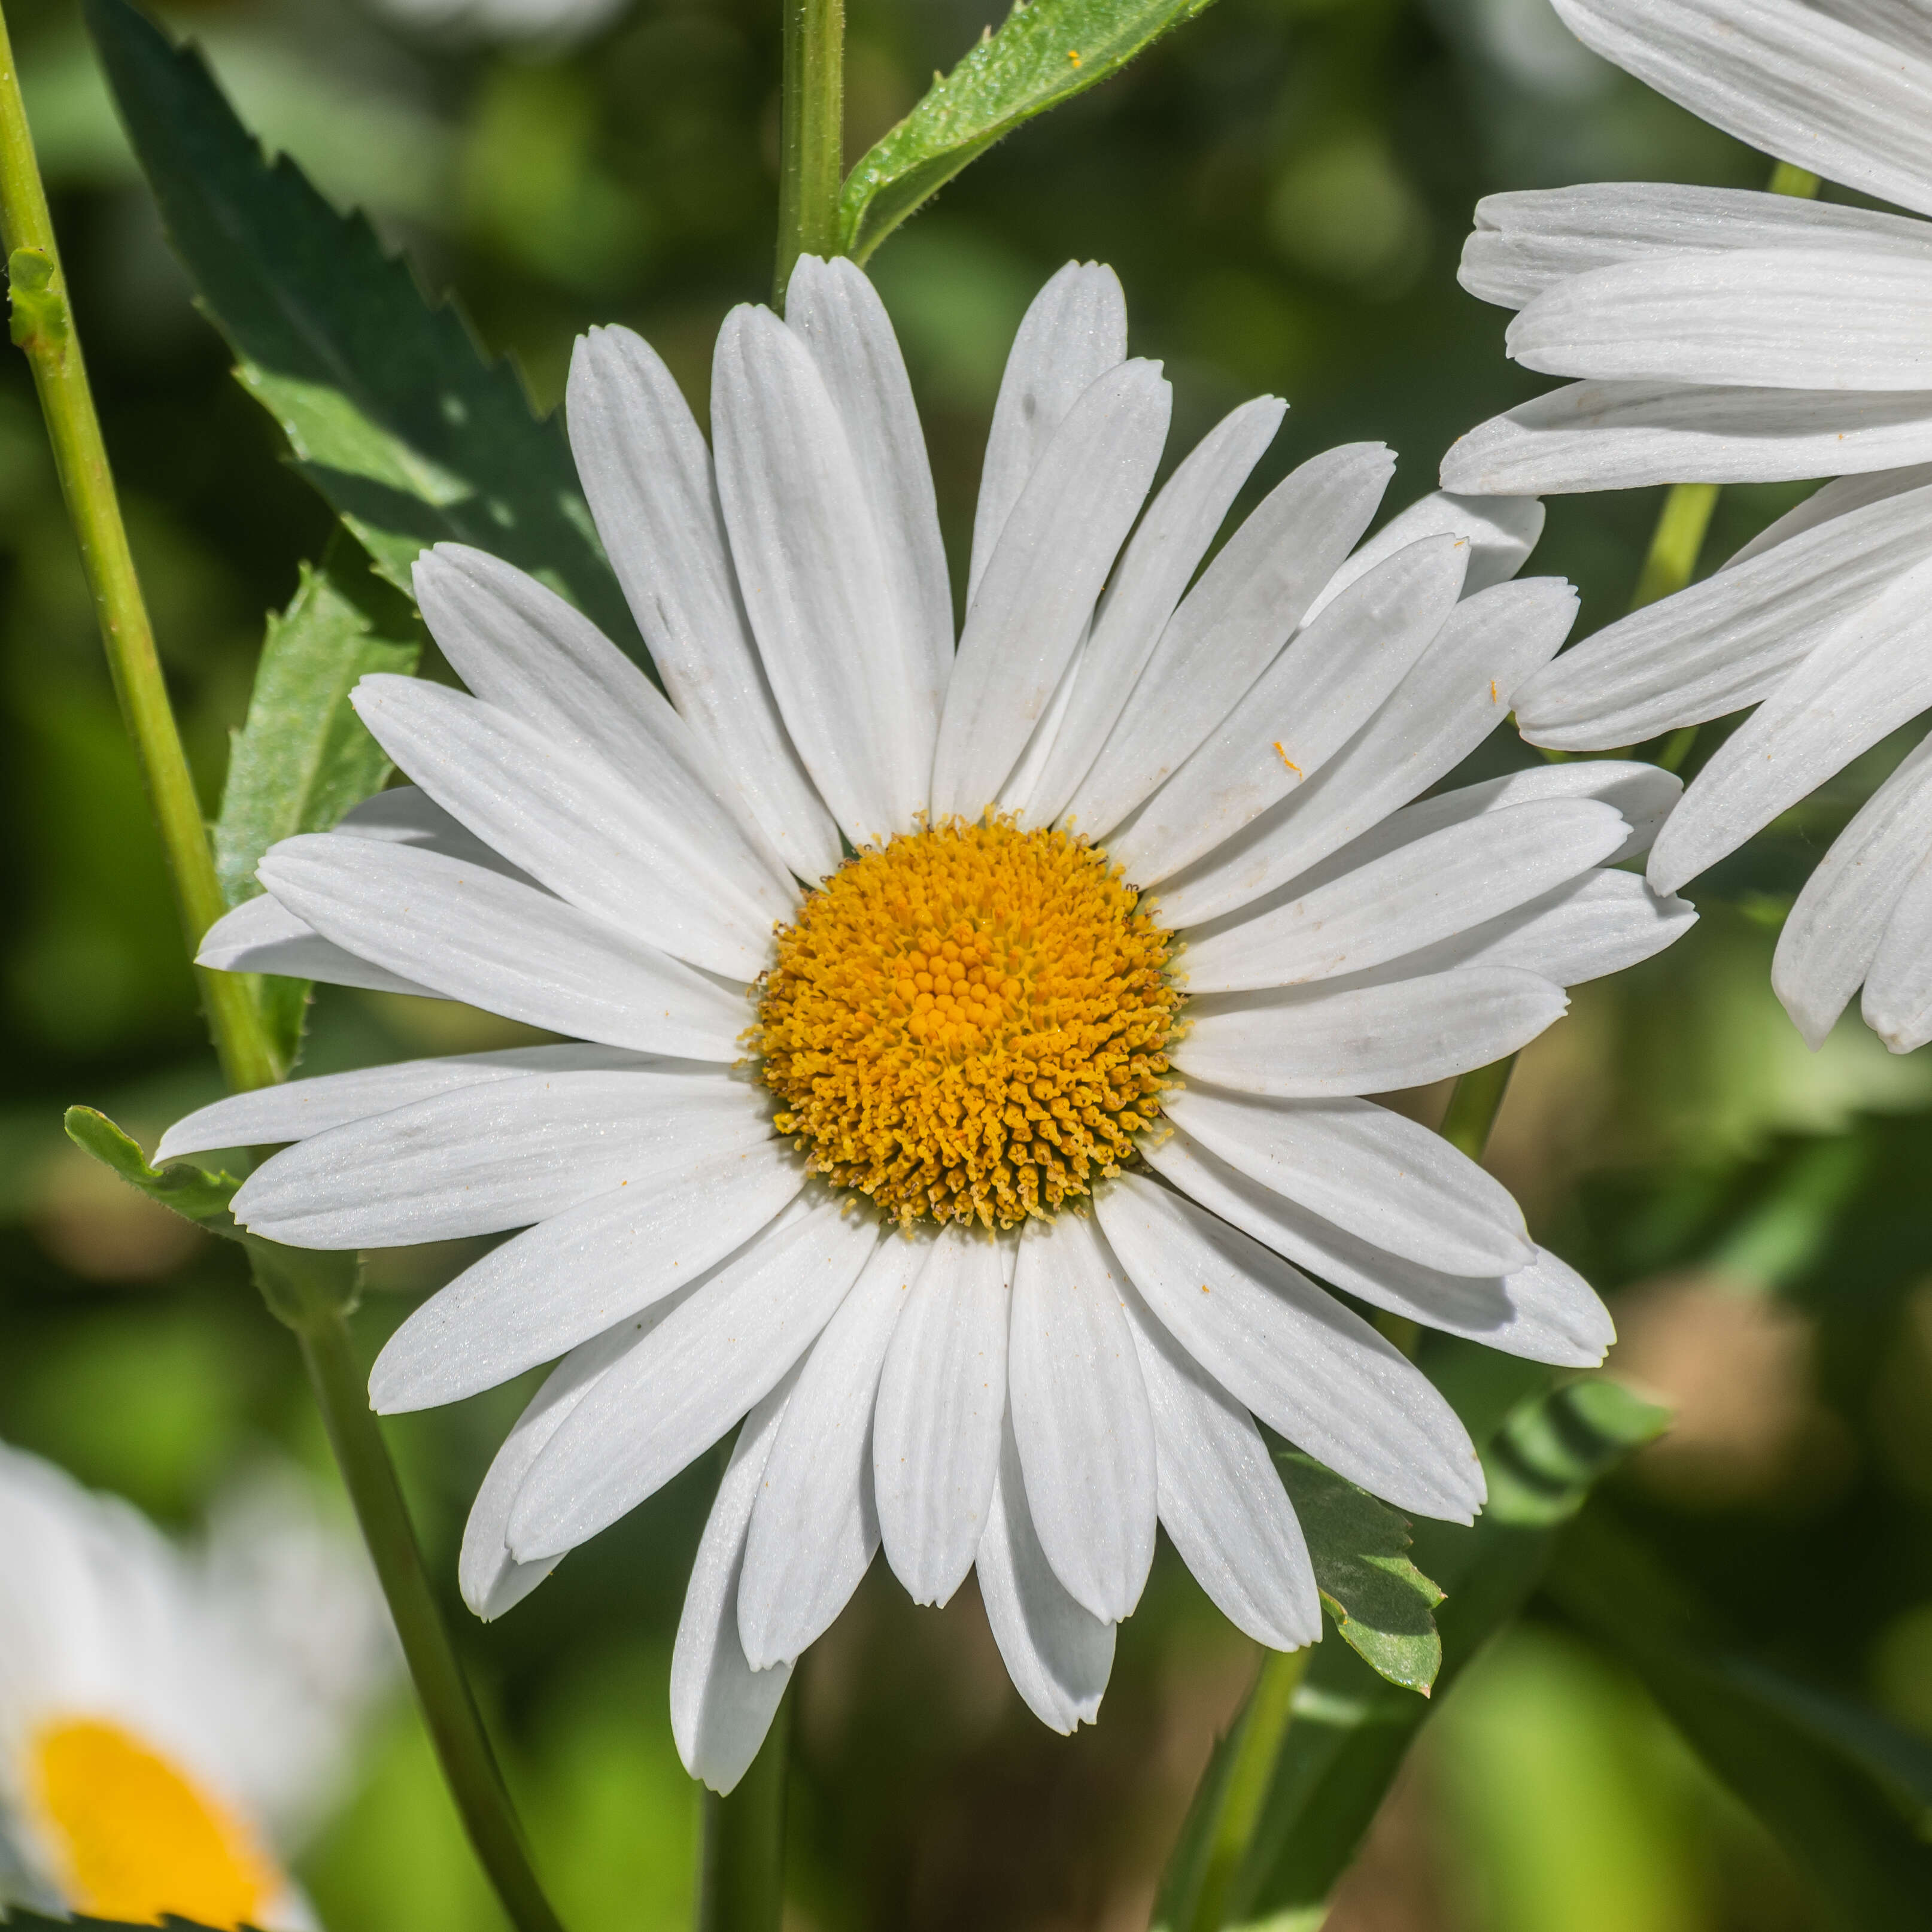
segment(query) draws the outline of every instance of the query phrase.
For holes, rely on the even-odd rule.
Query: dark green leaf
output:
[[[1762,1820],[1796,1867],[1812,1882],[1832,1922],[1849,1932],[1928,1932],[1932,1927],[1932,1848],[1924,1840],[1927,1749],[1876,1714],[1736,1654],[1712,1635],[1706,1617],[1643,1545],[1610,1522],[1590,1518],[1567,1536],[1549,1581],[1550,1594],[1580,1625],[1626,1663],[1705,1762]]]
[[[840,230],[846,250],[861,262],[921,204],[990,146],[1025,122],[1108,78],[1168,31],[1204,10],[1210,0],[1034,0],[1016,5],[997,32],[988,32],[950,74],[939,77],[909,115],[884,136],[854,166],[843,187]]]
[[[266,849],[284,837],[331,829],[349,808],[381,788],[391,770],[389,761],[348,704],[349,694],[361,676],[374,672],[410,673],[420,653],[419,631],[408,601],[372,572],[354,546],[338,531],[318,566],[304,566],[298,591],[285,612],[270,619],[244,728],[235,737],[214,844],[222,892],[231,907],[260,892],[254,869]],[[259,982],[260,1001],[279,1063],[286,1069],[296,1058],[309,988],[306,981],[267,977]]]
[[[1525,1601],[1548,1560],[1557,1529],[1580,1509],[1592,1484],[1625,1454],[1662,1429],[1665,1413],[1608,1381],[1577,1382],[1550,1391],[1548,1372],[1467,1344],[1436,1340],[1424,1360],[1481,1448],[1490,1500],[1473,1527],[1421,1522],[1413,1530],[1414,1558],[1445,1593],[1435,1616],[1443,1658],[1437,1682],[1448,1684]],[[1322,1903],[1350,1861],[1430,1706],[1342,1646],[1318,1646],[1301,1686],[1244,1855],[1228,1888],[1226,1925],[1256,1925],[1274,1920],[1318,1924]]]
[[[1322,1598],[1344,1640],[1383,1677],[1409,1690],[1428,1695],[1442,1664],[1442,1645],[1432,1612],[1444,1593],[1410,1561],[1408,1526],[1401,1515],[1313,1460],[1293,1450],[1279,1450],[1275,1456],[1307,1541]]]
[[[572,598],[641,663],[644,650],[598,543],[558,425],[537,421],[512,370],[485,362],[465,323],[450,305],[429,306],[403,262],[386,254],[365,219],[334,210],[285,156],[269,160],[228,105],[196,52],[178,47],[127,0],[86,0],[86,13],[134,148],[157,196],[171,240],[239,359],[239,378],[280,422],[300,469],[338,510],[391,583],[408,592],[410,563],[424,545],[454,538],[490,550],[542,578]]]

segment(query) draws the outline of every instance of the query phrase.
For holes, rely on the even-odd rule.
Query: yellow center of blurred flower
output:
[[[30,1791],[59,1858],[62,1885],[73,1910],[109,1918],[146,1923],[171,1913],[222,1929],[255,1923],[281,1886],[280,1873],[246,1826],[173,1764],[116,1724],[94,1718],[51,1724],[38,1732],[30,1748]]]
[[[780,933],[776,962],[760,983],[758,1019],[749,1036],[780,1106],[776,1124],[836,1186],[862,1192],[902,1225],[926,1217],[1005,1226],[1056,1208],[1118,1168],[1157,1110],[1180,996],[1166,976],[1172,938],[1147,915],[1102,850],[1060,832],[1022,831],[1007,820],[952,822],[898,837],[851,860],[806,898],[796,924]]]

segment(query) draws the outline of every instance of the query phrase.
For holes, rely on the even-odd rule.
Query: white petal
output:
[[[1681,938],[1698,918],[1694,907],[1682,898],[1658,892],[1642,878],[1625,872],[1596,870],[1454,938],[1406,955],[1348,981],[1349,984],[1370,983],[1467,967],[1504,967],[1528,970],[1567,988],[1623,970],[1659,952]]]
[[[1528,682],[1517,696],[1518,726],[1532,742],[1576,750],[1634,743],[1679,726],[1720,716],[1766,698],[1857,609],[1932,554],[1932,488],[1909,492],[1828,520],[1762,555],[1604,628]]]
[[[344,1073],[299,1079],[226,1097],[185,1116],[168,1130],[154,1151],[158,1164],[186,1154],[218,1148],[247,1148],[295,1142],[448,1091],[539,1073],[569,1073],[593,1070],[673,1071],[670,1063],[592,1045],[571,1042],[396,1062]]]
[[[1156,364],[1137,359],[1108,372],[1082,394],[1042,454],[980,578],[967,617],[934,752],[932,794],[934,815],[976,818],[997,796],[1039,722],[1090,620],[1102,587],[1151,484],[1167,431],[1172,396]]]
[[[720,1437],[799,1360],[844,1298],[878,1244],[878,1225],[833,1199],[800,1204],[753,1242],[615,1362],[539,1456],[513,1508],[508,1538],[512,1555],[524,1562],[576,1546],[634,1509]]]
[[[772,1136],[769,1109],[758,1088],[720,1072],[590,1071],[538,1073],[458,1088],[306,1138],[258,1168],[233,1197],[232,1211],[244,1227],[285,1244],[321,1250],[395,1246],[494,1232],[546,1220],[612,1190],[646,1181],[694,1160],[748,1150]]]
[[[1236,1090],[1286,1099],[1391,1092],[1459,1074],[1517,1051],[1561,1017],[1569,1004],[1563,989],[1532,973],[1510,968],[1472,968],[1344,991],[1322,988],[1208,996],[1190,1006],[1190,1030],[1171,1052],[1179,1072]]]
[[[748,1769],[765,1738],[791,1674],[789,1664],[754,1672],[742,1652],[736,1611],[747,1532],[762,1478],[790,1394],[790,1379],[781,1382],[746,1418],[715,1499],[692,1570],[674,1645],[670,1678],[670,1722],[681,1760],[691,1774],[721,1794],[731,1791]]]
[[[1730,570],[1807,531],[1870,504],[1932,484],[1932,464],[1919,464],[1840,477],[1821,486],[1796,508],[1776,520],[1732,554],[1720,568]]]
[[[1478,202],[1475,230],[1465,244],[1458,279],[1466,290],[1486,301],[1519,309],[1560,281],[1613,263],[1655,254],[1691,250],[1725,250],[1788,248],[1869,250],[1888,248],[1908,258],[1932,256],[1932,231],[1906,217],[1773,193],[1664,183],[1618,182],[1490,195]]]
[[[1908,572],[1844,622],[1725,742],[1699,775],[1652,848],[1648,874],[1660,890],[1672,891],[1726,854],[1888,733],[1932,704],[1932,560]]]
[[[1932,845],[1932,738],[1911,752],[1853,818],[1809,877],[1781,928],[1772,968],[1773,988],[1811,1048],[1818,1048],[1870,968],[1893,910]]]
[[[1424,496],[1399,514],[1355,550],[1333,575],[1304,615],[1304,625],[1311,624],[1335,598],[1371,570],[1409,545],[1432,536],[1449,536],[1468,545],[1468,563],[1461,592],[1466,597],[1515,577],[1540,536],[1545,520],[1544,508],[1535,499],[1518,496],[1460,496],[1440,490]]]
[[[1932,388],[1932,346],[1925,342],[1922,316],[1932,296],[1932,248],[1910,255],[1880,250],[1785,248],[1648,255],[1580,274],[1555,285],[1521,310],[1507,330],[1508,353],[1526,367],[1549,373],[1607,381],[1659,380],[1807,390],[1908,392]]]
[[[809,350],[846,430],[882,543],[898,621],[909,634],[922,640],[941,692],[951,673],[953,655],[952,607],[930,465],[905,365],[884,307],[868,278],[850,261],[801,256],[793,270],[786,292],[784,321]]]
[[[686,838],[715,845],[741,889],[788,913],[796,896],[785,862],[715,752],[626,656],[577,610],[536,580],[481,550],[446,544],[422,553],[412,569],[418,601],[444,654],[477,698],[516,719],[559,752],[586,756],[638,790],[661,820],[691,821]],[[404,681],[422,692],[440,688]]]
[[[1894,1054],[1910,1052],[1932,1039],[1932,849],[1928,850],[1894,904],[1866,980],[1862,1005],[1863,1018]]]
[[[735,1060],[749,1013],[743,1000],[688,967],[535,889],[434,852],[334,835],[302,836],[280,842],[263,859],[257,874],[276,898],[332,940],[394,973],[506,1017],[622,1048],[709,1060]]]
[[[515,1606],[554,1571],[560,1556],[520,1564],[510,1554],[506,1538],[514,1501],[536,1457],[598,1378],[638,1335],[663,1319],[677,1301],[672,1297],[572,1350],[552,1371],[512,1427],[485,1474],[466,1523],[459,1558],[458,1580],[465,1602],[479,1618],[492,1621]]]
[[[668,691],[693,732],[710,747],[758,824],[795,873],[815,882],[839,864],[838,832],[807,776],[783,723],[746,617],[718,503],[710,453],[676,383],[653,350],[628,329],[596,328],[577,342],[566,400],[573,455],[601,537]]]
[[[1044,776],[1081,681],[1084,661],[1090,646],[1094,624],[1098,620],[1098,609],[1086,626],[1020,756],[1002,784],[998,801],[999,809],[1034,825],[1051,823],[1050,815],[1036,809],[1033,802],[1040,782]]]
[[[1464,540],[1442,534],[1407,546],[1349,586],[1320,617],[1306,623],[1174,775],[1108,843],[1108,851],[1137,882],[1153,884],[1202,856],[1304,784],[1362,728],[1421,656],[1459,598],[1470,553]]]
[[[1090,383],[1126,359],[1127,326],[1124,294],[1112,269],[1101,265],[1069,263],[1052,277],[1030,306],[1010,352],[988,437],[975,519],[968,585],[968,606],[976,598],[980,578],[1035,466],[1072,406]]]
[[[1355,1098],[1282,1102],[1192,1087],[1165,1095],[1162,1112],[1189,1136],[1244,1174],[1378,1247],[1442,1270],[1469,1276],[1504,1274],[1529,1262],[1532,1250],[1520,1210],[1506,1189],[1439,1136],[1388,1108]]]
[[[266,974],[418,997],[441,998],[444,995],[367,961],[322,938],[310,926],[265,892],[235,907],[207,930],[196,956],[196,964],[214,970]]]
[[[1582,799],[1528,803],[1488,812],[1430,833],[1279,907],[1190,943],[1182,964],[1192,994],[1310,982],[1373,967],[1450,938],[1549,892],[1609,856],[1628,841],[1626,822],[1609,804]]]
[[[572,1348],[688,1284],[758,1235],[799,1192],[804,1175],[781,1144],[769,1142],[751,1150],[706,1156],[676,1172],[614,1190],[556,1216],[500,1246],[440,1290],[402,1323],[379,1356],[370,1376],[371,1404],[382,1414],[435,1406],[490,1388]]]
[[[1307,783],[1195,866],[1165,884],[1159,897],[1162,917],[1170,926],[1192,927],[1250,903],[1304,872],[1428,788],[1482,741],[1509,711],[1518,686],[1555,653],[1576,615],[1576,593],[1559,580],[1531,579],[1497,586],[1462,601],[1450,615],[1423,658],[1358,736]]]
[[[1607,1311],[1583,1278],[1545,1250],[1534,1249],[1530,1262],[1503,1276],[1456,1275],[1399,1257],[1346,1231],[1238,1171],[1179,1131],[1146,1149],[1146,1157],[1158,1173],[1198,1204],[1290,1260],[1352,1295],[1430,1326],[1512,1354],[1572,1366],[1594,1366],[1602,1360],[1615,1333]]]
[[[1932,66],[1794,0],[1677,0],[1666,10],[1640,0],[1556,0],[1559,15],[1587,46],[1705,120],[1746,142],[1831,179],[1922,212],[1932,212]]]
[[[1315,595],[1334,573],[1367,524],[1393,471],[1394,458],[1382,446],[1362,444],[1332,448],[1304,463],[1282,481],[1232,536],[1175,610],[1120,716],[1070,802],[1064,816],[1090,836],[1102,837],[1169,776],[1222,719],[1288,639]]]
[[[854,845],[880,843],[911,826],[926,804],[940,696],[936,668],[926,640],[900,630],[882,543],[854,452],[810,352],[769,311],[742,307],[728,316],[718,339],[713,374],[712,410],[718,493],[746,605],[782,716],[817,787]]]
[[[1636,487],[1678,481],[1735,482],[1793,480],[1918,464],[1932,458],[1932,394],[1889,392],[1858,394],[1652,382],[1580,382],[1555,389],[1481,424],[1452,445],[1440,468],[1446,489],[1546,494]]]
[[[740,1633],[747,1657],[758,1669],[791,1660],[832,1624],[861,1580],[880,1541],[872,1470],[873,1408],[886,1350],[926,1255],[923,1246],[890,1238],[881,1241],[804,1361],[754,1509],[736,1603]]]
[[[1059,1580],[1084,1608],[1108,1622],[1125,1618],[1138,1604],[1152,1562],[1157,1512],[1156,1455],[1153,1422],[1131,1333],[1122,1310],[1125,1284],[1087,1216],[1064,1214],[1054,1222],[1028,1222],[1019,1243],[1013,1290],[1009,1383],[1011,1426],[1019,1450],[1030,1512],[1042,1550]]]
[[[1097,611],[1092,638],[1053,742],[1042,759],[1041,770],[1021,803],[1033,822],[1048,824],[1058,818],[1117,722],[1187,585],[1242,487],[1278,430],[1287,405],[1273,398],[1260,398],[1238,406],[1196,446],[1158,494],[1130,538]]]
[[[1115,1646],[1115,1625],[1096,1618],[1066,1592],[1046,1558],[1028,1509],[1018,1455],[1010,1426],[1003,1428],[1002,1454],[989,1505],[987,1530],[978,1550],[976,1567],[980,1590],[993,1636],[1014,1687],[1033,1714],[1050,1728],[1065,1736],[1095,1719],[1111,1672]]]
[[[622,776],[592,748],[563,746],[518,716],[413,676],[366,676],[351,696],[356,712],[385,750],[429,795],[491,847],[567,903],[706,969],[749,980],[769,962],[772,928],[796,912],[796,888],[775,861],[765,864],[734,818],[703,785],[694,763],[680,765],[665,746]]]
[[[1486,1494],[1480,1465],[1462,1423],[1425,1377],[1380,1334],[1262,1246],[1155,1181],[1124,1175],[1096,1196],[1096,1211],[1109,1243],[1150,1308],[1188,1352],[1263,1420],[1349,1480],[1406,1510],[1467,1522]]]
[[[1130,1290],[1125,1304],[1154,1423],[1158,1449],[1160,1518],[1181,1556],[1211,1599],[1243,1633],[1270,1648],[1286,1651],[1317,1642],[1322,1634],[1320,1600],[1305,1539],[1267,1446],[1249,1413],[1186,1352]]]
[[[1009,1294],[1013,1258],[1012,1244],[949,1224],[935,1238],[886,1355],[873,1423],[872,1474],[886,1560],[916,1604],[945,1604],[963,1582],[985,1530],[1006,1398]]]

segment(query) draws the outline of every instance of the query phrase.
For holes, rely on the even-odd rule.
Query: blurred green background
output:
[[[1570,1017],[1524,1057],[1491,1154],[1540,1233],[1610,1293],[1624,1336],[1612,1365],[1678,1406],[1679,1426],[1592,1506],[1644,1542],[1741,1643],[1932,1737],[1932,1060],[1892,1060],[1853,1022],[1811,1056],[1774,1004],[1766,977],[1778,920],[1822,844],[1897,757],[1883,746],[1696,890],[1703,920],[1672,953],[1617,982],[1580,989]],[[1119,80],[1044,119],[978,164],[875,259],[922,404],[950,544],[966,540],[981,443],[1007,340],[1034,288],[1070,256],[1110,260],[1128,290],[1136,352],[1163,358],[1177,388],[1176,452],[1240,398],[1270,389],[1293,407],[1257,487],[1330,442],[1379,438],[1402,454],[1390,509],[1428,489],[1445,443],[1534,386],[1501,356],[1502,318],[1457,290],[1454,267],[1476,196],[1501,188],[1640,176],[1756,185],[1765,165],[1584,53],[1540,0],[1222,0]],[[184,1526],[221,1484],[271,1452],[329,1471],[290,1340],[256,1305],[231,1256],[92,1169],[59,1133],[63,1106],[96,1103],[146,1137],[217,1084],[22,363],[0,375],[0,702],[8,921],[0,972],[0,1433]],[[229,0],[169,10],[202,42],[247,119],[341,202],[360,202],[552,404],[578,330],[621,320],[656,343],[702,410],[712,335],[730,305],[766,292],[773,220],[777,9],[767,0],[632,0],[572,42],[498,40],[423,0],[388,15],[338,0]],[[800,1672],[791,1819],[791,1920],[827,1932],[1138,1927],[1192,1784],[1257,1662],[1164,1550],[1096,1728],[1065,1742],[1038,1727],[1008,1688],[970,1588],[944,1612],[915,1612],[880,1567]],[[1634,1684],[1543,1600],[1448,1695],[1388,1803],[1329,1922],[1348,1932],[1789,1932],[1828,1922],[1764,1832],[1702,1769]],[[190,303],[68,4],[22,0],[8,9],[103,410],[169,670],[211,810],[262,631],[330,527]],[[560,1908],[583,1932],[650,1932],[688,1922],[696,1805],[668,1736],[669,1642],[716,1463],[708,1458],[488,1630],[450,1601]],[[410,1709],[399,1696],[371,1735],[357,1789],[300,1868],[334,1932],[486,1932],[496,1924]],[[880,134],[980,32],[982,0],[852,0],[848,154]],[[522,1390],[391,1427],[436,1572],[447,1587],[467,1502]],[[306,1070],[512,1041],[515,1030],[462,1009],[323,988]],[[1658,497],[1558,500],[1533,568],[1576,580],[1588,630],[1628,599]],[[382,1258],[358,1330],[367,1352],[465,1255],[458,1246]],[[1719,506],[1708,567],[1800,494],[1736,489]]]

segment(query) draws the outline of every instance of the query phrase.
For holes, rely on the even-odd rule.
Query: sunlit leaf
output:
[[[428,304],[405,263],[386,254],[365,218],[332,208],[286,156],[270,160],[237,118],[194,50],[178,46],[126,0],[86,0],[88,19],[134,148],[156,195],[170,237],[197,286],[202,304],[238,353],[239,378],[280,423],[298,468],[338,510],[388,580],[407,592],[412,561],[424,545],[450,538],[484,548],[542,578],[570,597],[642,662],[644,650],[595,536],[559,426],[535,418],[518,378],[503,363],[488,364],[454,308]]]
[[[65,1130],[74,1143],[150,1199],[208,1230],[233,1237],[237,1232],[228,1204],[240,1183],[238,1178],[178,1161],[158,1169],[151,1166],[136,1142],[104,1114],[90,1107],[74,1106],[64,1115]]]
[[[270,618],[244,725],[234,740],[220,815],[212,831],[223,894],[231,907],[260,892],[254,868],[269,846],[290,836],[331,829],[349,808],[382,787],[392,766],[349,704],[349,693],[364,674],[413,671],[420,652],[419,629],[408,601],[370,569],[353,545],[339,534],[331,540],[320,566],[304,566],[298,591],[285,611]],[[280,1063],[286,1068],[296,1060],[308,992],[308,982],[271,977],[260,981],[261,1005]]]
[[[1164,34],[1203,11],[1210,0],[1032,0],[1016,6],[997,32],[989,32],[950,74],[940,77],[908,115],[883,136],[850,170],[842,194],[841,230],[846,250],[862,262],[926,200],[994,143],[1030,119],[1106,79]]]
[[[1442,1664],[1442,1645],[1432,1612],[1444,1597],[1442,1590],[1410,1560],[1408,1524],[1395,1511],[1305,1454],[1282,1450],[1276,1458],[1308,1543],[1322,1598],[1343,1640],[1389,1682],[1427,1696]]]

